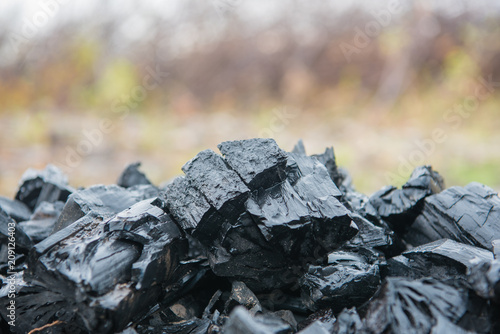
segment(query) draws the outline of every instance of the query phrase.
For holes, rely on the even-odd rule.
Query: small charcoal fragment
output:
[[[408,242],[415,246],[431,242],[443,238],[447,238],[467,244],[493,250],[492,242],[500,237],[500,199],[494,190],[478,183],[471,183],[465,187],[451,187],[438,194],[427,197],[424,202],[424,207],[405,237]]]
[[[128,165],[119,177],[117,183],[117,185],[122,187],[127,188],[138,185],[151,185],[151,183],[144,173],[138,170],[141,164],[140,162],[136,162]]]
[[[363,334],[368,332],[365,329],[364,325],[355,307],[350,309],[344,309],[337,317],[337,321],[333,325],[333,333],[340,334]]]
[[[67,178],[60,169],[52,165],[47,165],[43,171],[39,171],[32,169],[27,170],[22,177],[21,181],[21,185],[16,195],[16,199],[24,203],[33,211],[42,201],[50,202],[61,201],[65,202],[74,189],[68,185]]]
[[[287,334],[291,329],[290,325],[277,317],[269,316],[262,316],[252,317],[244,307],[240,306],[234,309],[231,313],[223,329],[223,333],[228,334]]]
[[[375,292],[380,284],[380,277],[378,264],[374,263],[376,255],[366,249],[362,249],[357,253],[341,251],[331,252],[328,257],[328,265],[324,266],[309,266],[308,272],[301,278],[300,283],[305,304],[312,310],[317,310],[328,307],[333,308],[337,313],[345,307],[355,306],[359,306],[370,298]]]
[[[53,230],[54,233],[64,228],[86,215],[92,213],[104,219],[109,217],[123,210],[140,201],[150,198],[158,196],[158,189],[152,186],[145,185],[128,188],[124,188],[114,185],[104,186],[106,185],[98,185],[74,192],[68,199]]]
[[[0,207],[0,264],[7,264],[8,260],[13,260],[9,258],[9,247],[11,250],[10,252],[21,252],[26,253],[30,250],[33,245],[32,241],[22,228],[4,211]]]
[[[388,221],[396,232],[405,232],[409,227],[421,210],[422,202],[425,197],[438,193],[444,189],[444,182],[441,176],[429,166],[416,167],[407,183],[403,185],[402,189],[398,189],[392,186],[388,186],[375,193],[370,197],[369,202],[376,210],[379,216]]]
[[[242,282],[237,281],[233,281],[231,294],[228,300],[225,305],[225,313],[227,313],[235,307],[239,305],[246,307],[249,311],[252,316],[259,312],[263,311],[259,301],[253,292]]]

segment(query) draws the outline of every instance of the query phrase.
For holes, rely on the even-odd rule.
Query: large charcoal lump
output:
[[[165,188],[167,208],[184,228],[203,243],[209,251],[209,258],[212,269],[216,274],[245,282],[250,288],[258,290],[276,288],[290,284],[289,268],[297,263],[300,258],[311,257],[316,253],[325,253],[342,245],[359,231],[348,211],[337,199],[341,194],[331,179],[325,166],[316,159],[299,154],[287,153],[281,150],[272,139],[254,139],[249,140],[226,142],[219,145],[224,157],[209,150],[201,152],[183,167],[186,176],[178,178]]]
[[[155,302],[161,297],[163,285],[172,277],[174,269],[178,266],[179,257],[185,250],[182,232],[164,210],[164,204],[159,198],[142,201],[104,221],[97,217],[88,215],[49,237],[34,247],[29,259],[27,281],[33,284],[40,284],[46,287],[52,292],[61,294],[79,310],[75,320],[79,326],[90,331],[107,332],[122,328],[131,320],[147,311],[147,306]],[[32,319],[37,318],[34,312]],[[30,321],[28,316],[25,321]]]
[[[447,238],[467,244],[485,248],[491,250],[493,249],[492,241],[500,238],[500,199],[495,191],[488,187],[477,183],[471,183],[464,187],[455,186],[447,189],[438,194],[427,197],[424,201],[424,206],[421,213],[416,219],[411,228],[405,236],[405,239],[415,246],[420,245],[443,238]]]

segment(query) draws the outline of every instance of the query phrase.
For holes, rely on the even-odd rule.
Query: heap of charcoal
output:
[[[97,185],[86,188],[72,189],[62,171],[50,164],[44,171],[26,171],[14,200],[0,196],[0,315],[0,332],[33,333],[236,333],[310,334],[339,333],[500,333],[500,198],[492,189],[477,183],[445,189],[442,177],[429,166],[417,167],[401,190],[389,185],[369,197],[354,190],[347,172],[337,166],[332,147],[319,155],[307,156],[301,141],[292,152],[285,152],[271,139],[252,139],[219,144],[220,155],[210,150],[203,151],[183,166],[183,175],[160,187],[152,185],[136,163],[128,166],[120,176],[116,185]]]

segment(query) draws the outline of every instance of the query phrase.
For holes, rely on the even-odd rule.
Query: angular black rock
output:
[[[158,196],[160,191],[153,186],[147,185],[142,185],[125,188],[114,185],[96,185],[85,189],[79,190],[73,193],[68,199],[64,207],[54,228],[53,233],[54,233],[68,226],[79,219],[91,213],[104,219],[108,218],[140,201]]]
[[[308,272],[301,278],[300,283],[305,304],[313,311],[325,308],[332,308],[336,313],[346,307],[359,306],[369,299],[377,290],[380,284],[380,279],[379,268],[377,262],[378,258],[376,254],[367,249],[360,249],[357,253],[342,251],[331,252],[328,257],[328,265],[324,266],[309,266]]]
[[[281,150],[273,139],[250,139],[246,140],[224,142],[218,145],[219,149],[229,166],[238,173],[241,178],[250,188],[254,189],[262,187],[267,188],[275,184],[280,182],[284,179],[287,160],[287,156],[285,152]]]
[[[491,314],[486,301],[478,298],[474,293],[465,288],[459,288],[444,284],[434,279],[409,280],[402,278],[387,278],[384,284],[367,306],[364,318],[364,323],[369,333],[458,333],[465,331],[488,333],[492,329]]]
[[[21,185],[16,195],[16,199],[24,203],[33,211],[42,201],[50,202],[61,201],[65,202],[74,189],[68,185],[67,178],[59,168],[49,164],[43,171],[39,171],[31,169],[27,170],[22,177],[21,181]]]
[[[233,308],[239,305],[243,306],[248,309],[251,315],[255,315],[258,311],[259,312],[263,311],[259,301],[253,292],[242,282],[237,281],[233,281],[231,294],[229,298],[225,304],[225,313],[229,313]]]
[[[32,212],[28,206],[22,202],[17,200],[12,200],[6,197],[0,196],[0,208],[8,215],[17,222],[28,220],[31,216]]]
[[[478,295],[482,297],[487,299],[491,299],[496,302],[500,304],[500,260],[498,259],[491,261],[485,261],[477,264],[469,269],[468,276],[469,281],[474,289]]]
[[[169,282],[178,263],[179,255],[187,250],[180,230],[164,210],[164,204],[159,198],[141,201],[105,221],[93,214],[87,215],[36,245],[30,255],[27,282],[39,282],[51,291],[62,295],[79,308],[77,323],[81,328],[93,332],[109,332],[123,329],[128,322],[142,315],[163,296],[162,286]]]
[[[493,260],[493,254],[484,249],[464,244],[448,239],[443,239],[417,247],[405,252],[401,255],[393,258],[387,261],[387,275],[392,276],[403,276],[413,278],[433,277],[443,281],[460,278],[465,280],[468,272],[480,262]]]
[[[53,230],[56,223],[62,211],[64,206],[63,202],[58,201],[53,203],[45,202],[40,203],[33,214],[28,220],[19,222],[18,226],[20,226],[31,239],[35,244],[43,240],[49,236]]]
[[[300,322],[298,326],[300,333],[321,333],[325,332],[330,333],[336,320],[333,310],[330,308],[326,308],[309,315],[305,320]]]
[[[425,197],[438,193],[444,189],[444,182],[441,176],[429,166],[420,166],[413,171],[407,183],[403,185],[402,189],[398,189],[392,186],[387,186],[375,193],[370,197],[369,202],[375,209],[380,217],[387,221],[396,232],[402,233],[406,231],[420,212],[422,207],[422,202]]]
[[[117,185],[122,187],[127,188],[138,185],[151,185],[151,183],[144,173],[138,170],[141,164],[140,162],[136,162],[128,165],[119,177],[117,181]]]
[[[431,242],[443,238],[447,238],[467,244],[493,250],[492,242],[500,237],[500,199],[495,191],[488,187],[478,183],[471,183],[464,187],[451,187],[438,194],[427,197],[424,202],[423,210],[405,236],[405,240],[415,246]]]
[[[241,141],[226,142],[219,145],[226,159],[209,150],[201,152],[183,167],[186,176],[177,178],[165,188],[165,198],[169,212],[185,230],[198,239],[207,248],[210,265],[215,274],[243,282],[255,292],[293,284],[305,268],[300,268],[294,273],[289,268],[296,268],[300,258],[315,258],[315,254],[323,254],[339,247],[359,232],[351,217],[350,212],[337,200],[341,193],[330,178],[326,169],[317,159],[298,154],[287,154],[280,150],[274,141],[266,139],[254,139]]]
[[[228,334],[285,334],[291,332],[291,325],[276,316],[260,316],[252,317],[250,313],[243,307],[239,306],[232,311],[223,329],[223,333]]]

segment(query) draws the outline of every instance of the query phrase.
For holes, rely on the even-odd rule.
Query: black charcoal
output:
[[[91,187],[74,192],[68,199],[54,228],[53,233],[58,231],[66,227],[86,215],[91,213],[97,215],[103,219],[108,218],[140,201],[150,198],[155,197],[159,195],[159,190],[152,186],[144,185],[136,186],[129,188],[125,188],[114,185],[96,185]]]
[[[491,261],[484,261],[475,265],[469,269],[468,274],[468,279],[476,293],[482,297],[487,299],[491,299],[500,304],[500,260],[498,259]]]
[[[146,312],[162,295],[162,285],[168,282],[178,264],[179,255],[185,251],[186,246],[183,241],[182,233],[164,210],[164,203],[157,198],[142,201],[104,221],[95,216],[89,215],[54,234],[35,246],[29,260],[29,281],[42,283],[51,291],[64,295],[67,300],[75,303],[80,311],[80,318],[79,326],[89,331],[109,332],[123,329],[128,322]]]
[[[417,247],[405,252],[401,255],[393,258],[387,261],[387,275],[392,276],[402,276],[414,278],[433,277],[443,281],[453,279],[465,279],[468,271],[480,262],[493,260],[493,255],[490,251],[480,248],[464,244],[448,239],[444,239]]]
[[[492,242],[500,237],[500,199],[495,191],[490,188],[478,183],[471,183],[465,187],[451,187],[438,194],[430,196],[425,199],[422,211],[404,238],[414,246],[425,244],[443,238],[447,238],[467,244],[493,250]]]
[[[398,189],[392,186],[388,186],[375,193],[370,197],[369,202],[376,210],[379,216],[386,220],[396,232],[402,233],[406,231],[420,212],[422,207],[422,202],[425,197],[438,193],[444,189],[444,182],[441,176],[429,166],[420,166],[413,171],[407,183],[403,185],[402,189]]]
[[[233,308],[239,305],[246,307],[249,311],[252,316],[259,312],[263,311],[259,301],[253,292],[242,282],[237,281],[233,281],[231,294],[229,298],[225,304],[225,313],[229,313]]]
[[[367,332],[361,319],[355,307],[350,309],[344,309],[337,317],[337,321],[333,324],[333,328],[332,332],[338,334],[363,334]]]
[[[32,213],[31,209],[27,205],[22,202],[18,200],[12,200],[6,197],[0,196],[0,208],[8,215],[17,222],[29,220]]]
[[[138,170],[141,164],[140,162],[136,162],[128,165],[119,177],[117,183],[117,185],[122,187],[127,188],[138,185],[151,185],[151,183],[144,173]]]
[[[18,224],[26,233],[30,237],[35,244],[43,240],[49,236],[53,230],[56,223],[64,207],[64,203],[59,201],[52,203],[46,202],[42,202],[37,208],[29,220],[23,221]]]
[[[65,202],[74,189],[68,185],[67,178],[60,169],[52,165],[47,165],[43,171],[38,171],[33,169],[29,169],[23,174],[20,187],[16,195],[16,199],[24,203],[33,211],[42,201],[50,202],[61,201]]]
[[[247,140],[233,141],[224,142],[218,145],[219,149],[229,166],[238,173],[241,178],[250,188],[254,189],[262,187],[267,188],[282,181],[285,175],[285,169],[287,161],[287,157],[285,152],[281,150],[273,139],[251,139]]]
[[[387,278],[384,284],[367,306],[364,322],[368,333],[438,333],[440,328],[445,328],[453,332],[466,330],[474,332],[487,333],[492,329],[492,324],[489,320],[490,315],[487,302],[479,299],[468,288],[459,288],[444,284],[434,279],[409,280],[402,278]]]
[[[32,241],[22,228],[4,211],[0,207],[0,264],[6,264],[14,258],[17,253],[27,253],[33,245]],[[13,268],[16,265],[12,265]]]
[[[301,278],[300,283],[305,304],[313,311],[329,307],[333,308],[335,312],[340,312],[344,307],[359,306],[369,299],[375,292],[380,284],[380,277],[378,264],[376,263],[378,258],[374,253],[367,249],[360,249],[357,253],[342,251],[337,251],[329,254],[328,259],[328,265],[324,266],[309,266],[308,272]]]

